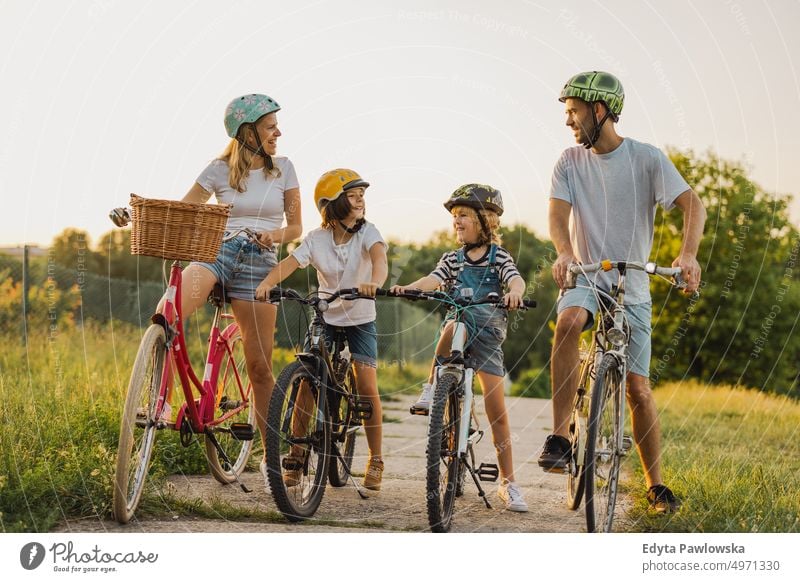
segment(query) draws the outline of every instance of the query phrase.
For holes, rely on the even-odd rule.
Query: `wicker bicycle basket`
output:
[[[214,262],[218,254],[231,206],[193,203],[170,200],[149,199],[131,194],[130,202],[132,223],[131,238],[131,253],[174,260],[190,260],[206,262]]]

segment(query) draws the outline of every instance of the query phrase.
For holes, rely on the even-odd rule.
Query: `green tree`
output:
[[[699,300],[692,301],[661,286],[654,286],[653,380],[692,377],[715,383],[736,383],[776,392],[798,394],[796,383],[800,337],[796,332],[800,310],[800,289],[798,285],[800,234],[790,222],[788,212],[789,197],[768,193],[750,180],[741,164],[721,159],[710,153],[703,156],[673,151],[669,157],[701,198],[709,215],[698,258],[703,270],[704,286]],[[656,221],[653,256],[659,264],[669,264],[677,255],[681,246],[682,214],[674,210],[668,216],[660,209]]]
[[[112,278],[123,279],[134,281],[163,281],[165,269],[164,261],[160,258],[132,255],[130,251],[130,229],[114,229],[104,234],[97,244],[95,273]],[[166,262],[166,269],[168,273],[170,262]]]

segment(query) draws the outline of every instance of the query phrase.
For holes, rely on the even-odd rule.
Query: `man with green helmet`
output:
[[[592,327],[597,307],[593,294],[584,288],[588,282],[579,278],[577,289],[564,289],[568,266],[574,262],[591,263],[605,259],[647,262],[652,247],[656,206],[660,204],[666,211],[676,206],[683,212],[683,245],[672,265],[681,267],[689,294],[696,291],[700,283],[701,271],[696,257],[703,231],[706,214],[701,202],[667,157],[654,146],[619,136],[615,127],[624,106],[624,92],[621,82],[613,75],[599,71],[589,71],[572,76],[562,90],[558,100],[565,104],[566,122],[579,146],[566,149],[556,164],[552,179],[549,214],[550,234],[558,254],[552,268],[553,277],[562,291],[558,304],[558,314],[552,351],[552,378],[554,434],[548,436],[538,463],[545,471],[563,472],[569,459],[568,425],[578,380],[578,345],[581,332]],[[660,462],[660,427],[649,383],[651,305],[648,276],[643,272],[627,271],[626,310],[631,327],[627,392],[632,416],[633,434],[643,465],[650,506],[658,512],[675,511],[681,503],[662,481]],[[602,289],[610,290],[613,280],[601,272],[594,281]]]

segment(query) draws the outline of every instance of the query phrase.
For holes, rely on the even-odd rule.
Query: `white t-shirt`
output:
[[[381,244],[386,248],[386,243],[377,229],[372,223],[367,222],[345,243],[337,246],[334,242],[332,229],[318,228],[309,232],[299,246],[291,253],[302,268],[312,265],[318,271],[319,292],[330,293],[343,288],[353,288],[372,279],[372,263],[369,251],[376,244]],[[339,326],[355,326],[376,320],[375,301],[367,299],[346,300],[336,300],[323,315],[327,324]]]
[[[572,147],[563,152],[553,171],[550,197],[571,203],[573,224],[571,231],[572,244],[580,261],[586,264],[606,259],[648,262],[653,240],[656,205],[660,204],[667,210],[672,208],[678,196],[688,190],[689,186],[666,155],[654,146],[626,138],[614,151],[603,154],[597,154],[581,146]],[[649,279],[646,273],[632,270],[627,272],[626,304],[646,303],[650,301]],[[604,288],[609,290],[617,275],[599,272],[595,281]]]
[[[231,231],[246,227],[261,231],[277,230],[283,226],[284,218],[284,193],[288,190],[299,188],[298,181],[293,164],[287,157],[272,157],[273,165],[281,171],[281,177],[265,177],[263,169],[251,170],[245,182],[245,191],[240,193],[229,185],[229,167],[226,161],[215,159],[201,172],[196,181],[201,186],[216,197],[218,202],[232,205],[231,213],[226,228]]]

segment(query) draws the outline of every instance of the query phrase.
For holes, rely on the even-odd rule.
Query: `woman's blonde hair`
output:
[[[490,210],[482,209],[478,211],[469,206],[463,205],[456,205],[451,210],[451,214],[455,215],[457,209],[464,209],[467,214],[477,225],[480,230],[478,241],[479,245],[487,245],[491,243],[501,245],[501,235],[499,234],[500,220],[496,212]],[[488,231],[487,233],[482,227],[481,222],[477,216],[479,211]]]
[[[253,157],[255,154],[242,145],[237,139],[232,139],[219,158],[227,163],[229,167],[229,183],[230,187],[241,193],[246,189],[245,182],[248,175]],[[263,169],[265,177],[281,177],[281,170],[276,166],[271,170],[268,170],[266,164]]]

